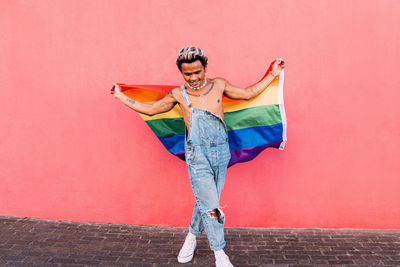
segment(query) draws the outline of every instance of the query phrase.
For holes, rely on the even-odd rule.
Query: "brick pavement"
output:
[[[205,234],[198,239],[198,247],[193,262],[186,264],[177,264],[176,257],[188,229],[181,227],[144,226],[45,220],[26,218],[0,216],[0,266],[181,266],[214,266],[214,257],[208,246]],[[225,250],[230,257],[233,264],[238,267],[243,266],[400,266],[400,230],[316,229],[294,229],[226,228],[225,236],[227,243]]]

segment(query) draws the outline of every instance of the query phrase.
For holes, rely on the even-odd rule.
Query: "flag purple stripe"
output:
[[[231,159],[228,165],[228,167],[229,167],[237,163],[249,161],[253,159],[260,153],[268,147],[279,148],[280,145],[282,141],[281,139],[280,141],[265,145],[255,147],[251,148],[238,149],[236,150],[231,150]]]
[[[228,165],[228,167],[229,167],[237,163],[250,161],[250,160],[254,159],[257,155],[267,148],[270,147],[279,149],[282,140],[266,145],[248,148],[233,150],[229,151],[231,152],[231,159]],[[185,153],[184,151],[180,151],[173,154],[183,160],[185,160]]]

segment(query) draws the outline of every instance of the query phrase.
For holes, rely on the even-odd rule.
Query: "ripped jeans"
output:
[[[231,155],[229,149],[228,138],[225,125],[221,118],[207,111],[195,108],[191,108],[191,118],[189,132],[186,136],[185,149],[186,163],[189,175],[191,185],[196,201],[189,229],[190,232],[197,236],[201,235],[204,230],[206,231],[210,246],[213,251],[219,250],[225,247],[226,243],[224,239],[224,229],[225,217],[219,206],[220,195],[224,185],[227,168]],[[216,208],[216,212],[217,220],[211,215]]]

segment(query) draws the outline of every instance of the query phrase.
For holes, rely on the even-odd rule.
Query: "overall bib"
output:
[[[224,121],[219,117],[208,111],[191,107],[191,102],[183,84],[181,91],[186,103],[190,108],[190,123],[189,132],[185,131],[185,158],[191,185],[195,198],[196,202],[189,228],[190,232],[197,236],[201,235],[205,229],[210,244],[210,248],[214,251],[219,250],[225,247],[226,243],[224,239],[224,226],[225,218],[223,213],[219,208],[219,203],[220,195],[224,185],[227,168],[231,155],[229,150],[228,137]],[[217,212],[218,221],[208,213],[217,208]]]

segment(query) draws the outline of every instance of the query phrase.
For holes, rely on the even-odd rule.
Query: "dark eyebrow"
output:
[[[199,71],[189,72],[182,72],[186,75],[189,75],[193,73],[196,73],[197,74],[201,72],[201,70],[197,70]]]

